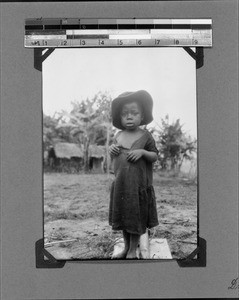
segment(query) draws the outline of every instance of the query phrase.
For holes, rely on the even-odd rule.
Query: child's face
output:
[[[124,104],[121,111],[121,123],[123,127],[127,130],[135,130],[140,125],[143,118],[143,114],[141,109],[139,105],[135,102],[129,102],[131,103]]]

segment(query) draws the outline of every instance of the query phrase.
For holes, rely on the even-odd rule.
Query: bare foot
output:
[[[141,258],[146,259],[150,258],[149,257],[149,238],[148,231],[146,231],[146,233],[140,236],[140,254]]]
[[[143,259],[149,259],[149,251],[147,250],[140,250],[140,257]]]
[[[129,251],[126,256],[126,259],[137,259],[136,251]]]
[[[130,234],[130,245],[129,250],[127,254],[126,259],[137,259],[138,257],[137,258],[137,254],[136,252],[138,247],[140,235],[134,234]]]
[[[116,254],[111,256],[111,259],[125,259],[127,255],[128,251],[128,249],[124,249],[124,250]]]

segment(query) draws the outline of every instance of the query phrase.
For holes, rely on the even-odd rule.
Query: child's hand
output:
[[[116,144],[113,144],[109,147],[109,151],[110,155],[114,156],[118,156],[120,152],[120,150],[119,146],[115,145]]]
[[[144,154],[144,150],[142,149],[135,149],[137,150],[133,150],[129,152],[128,152],[127,156],[127,160],[131,162],[135,162],[140,159],[143,155]]]

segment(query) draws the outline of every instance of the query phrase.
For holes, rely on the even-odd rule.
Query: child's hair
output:
[[[112,108],[111,106],[112,113],[113,125],[119,129],[124,129],[124,128],[121,123],[121,117],[120,113],[124,104],[134,102],[138,104],[141,109],[142,112],[144,117],[140,125],[146,125],[150,123],[153,119],[152,113],[153,103],[153,102],[152,98],[149,93],[143,90],[139,90],[141,91],[133,92],[126,92],[120,95],[112,101]]]

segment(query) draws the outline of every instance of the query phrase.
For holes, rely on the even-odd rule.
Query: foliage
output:
[[[44,151],[49,150],[49,147],[53,145],[55,141],[56,142],[59,141],[72,142],[72,141],[69,128],[65,127],[58,127],[58,125],[61,120],[61,116],[55,114],[53,117],[43,114],[43,147]]]
[[[154,129],[153,131],[158,137],[157,141],[159,152],[159,160],[161,168],[165,170],[169,168],[172,170],[179,170],[184,160],[191,160],[195,157],[194,155],[197,150],[197,144],[196,140],[192,140],[190,136],[187,136],[185,132],[182,129],[183,125],[180,124],[180,119],[178,119],[174,122],[170,123],[168,114],[164,119],[161,119],[162,126],[160,130]]]
[[[96,142],[100,144],[102,141],[106,146],[106,166],[107,174],[109,174],[110,160],[109,150],[109,146],[113,139],[114,133],[114,131],[112,126],[111,109],[111,105],[112,99],[107,93],[103,93],[99,92],[94,98],[97,109],[98,115],[99,113],[98,120],[100,121],[98,129],[101,133],[101,139],[99,136],[97,141]]]
[[[106,145],[106,153],[108,153],[108,146],[113,136],[110,113],[111,101],[111,97],[106,93],[99,92],[91,99],[87,98],[86,100],[80,102],[78,101],[72,102],[72,109],[70,112],[64,111],[58,114],[59,118],[53,122],[49,130],[54,137],[59,136],[58,132],[61,133],[61,137],[64,141],[78,143],[82,147],[83,145],[84,155],[84,168],[87,173],[89,169],[89,144]],[[47,125],[44,123],[44,129],[47,133]],[[106,158],[108,168],[109,163],[108,154]],[[53,141],[49,139],[49,143]]]
[[[70,112],[64,111],[56,113],[53,117],[43,115],[43,143],[44,151],[48,151],[50,146],[53,146],[55,142],[65,142],[78,143],[84,151],[84,168],[87,173],[89,169],[89,144],[103,145],[106,149],[105,165],[107,172],[109,172],[110,158],[108,152],[108,148],[112,141],[114,134],[114,130],[112,126],[111,111],[111,105],[112,97],[106,92],[99,92],[91,99],[88,98],[82,101],[71,102],[72,108]],[[161,127],[157,129],[153,128],[149,129],[156,139],[157,148],[159,149],[159,164],[162,170],[171,169],[169,170],[179,171],[184,160],[192,160],[195,156],[197,149],[197,141],[186,135],[178,118],[175,122],[169,122],[169,117],[167,114],[161,121]]]

